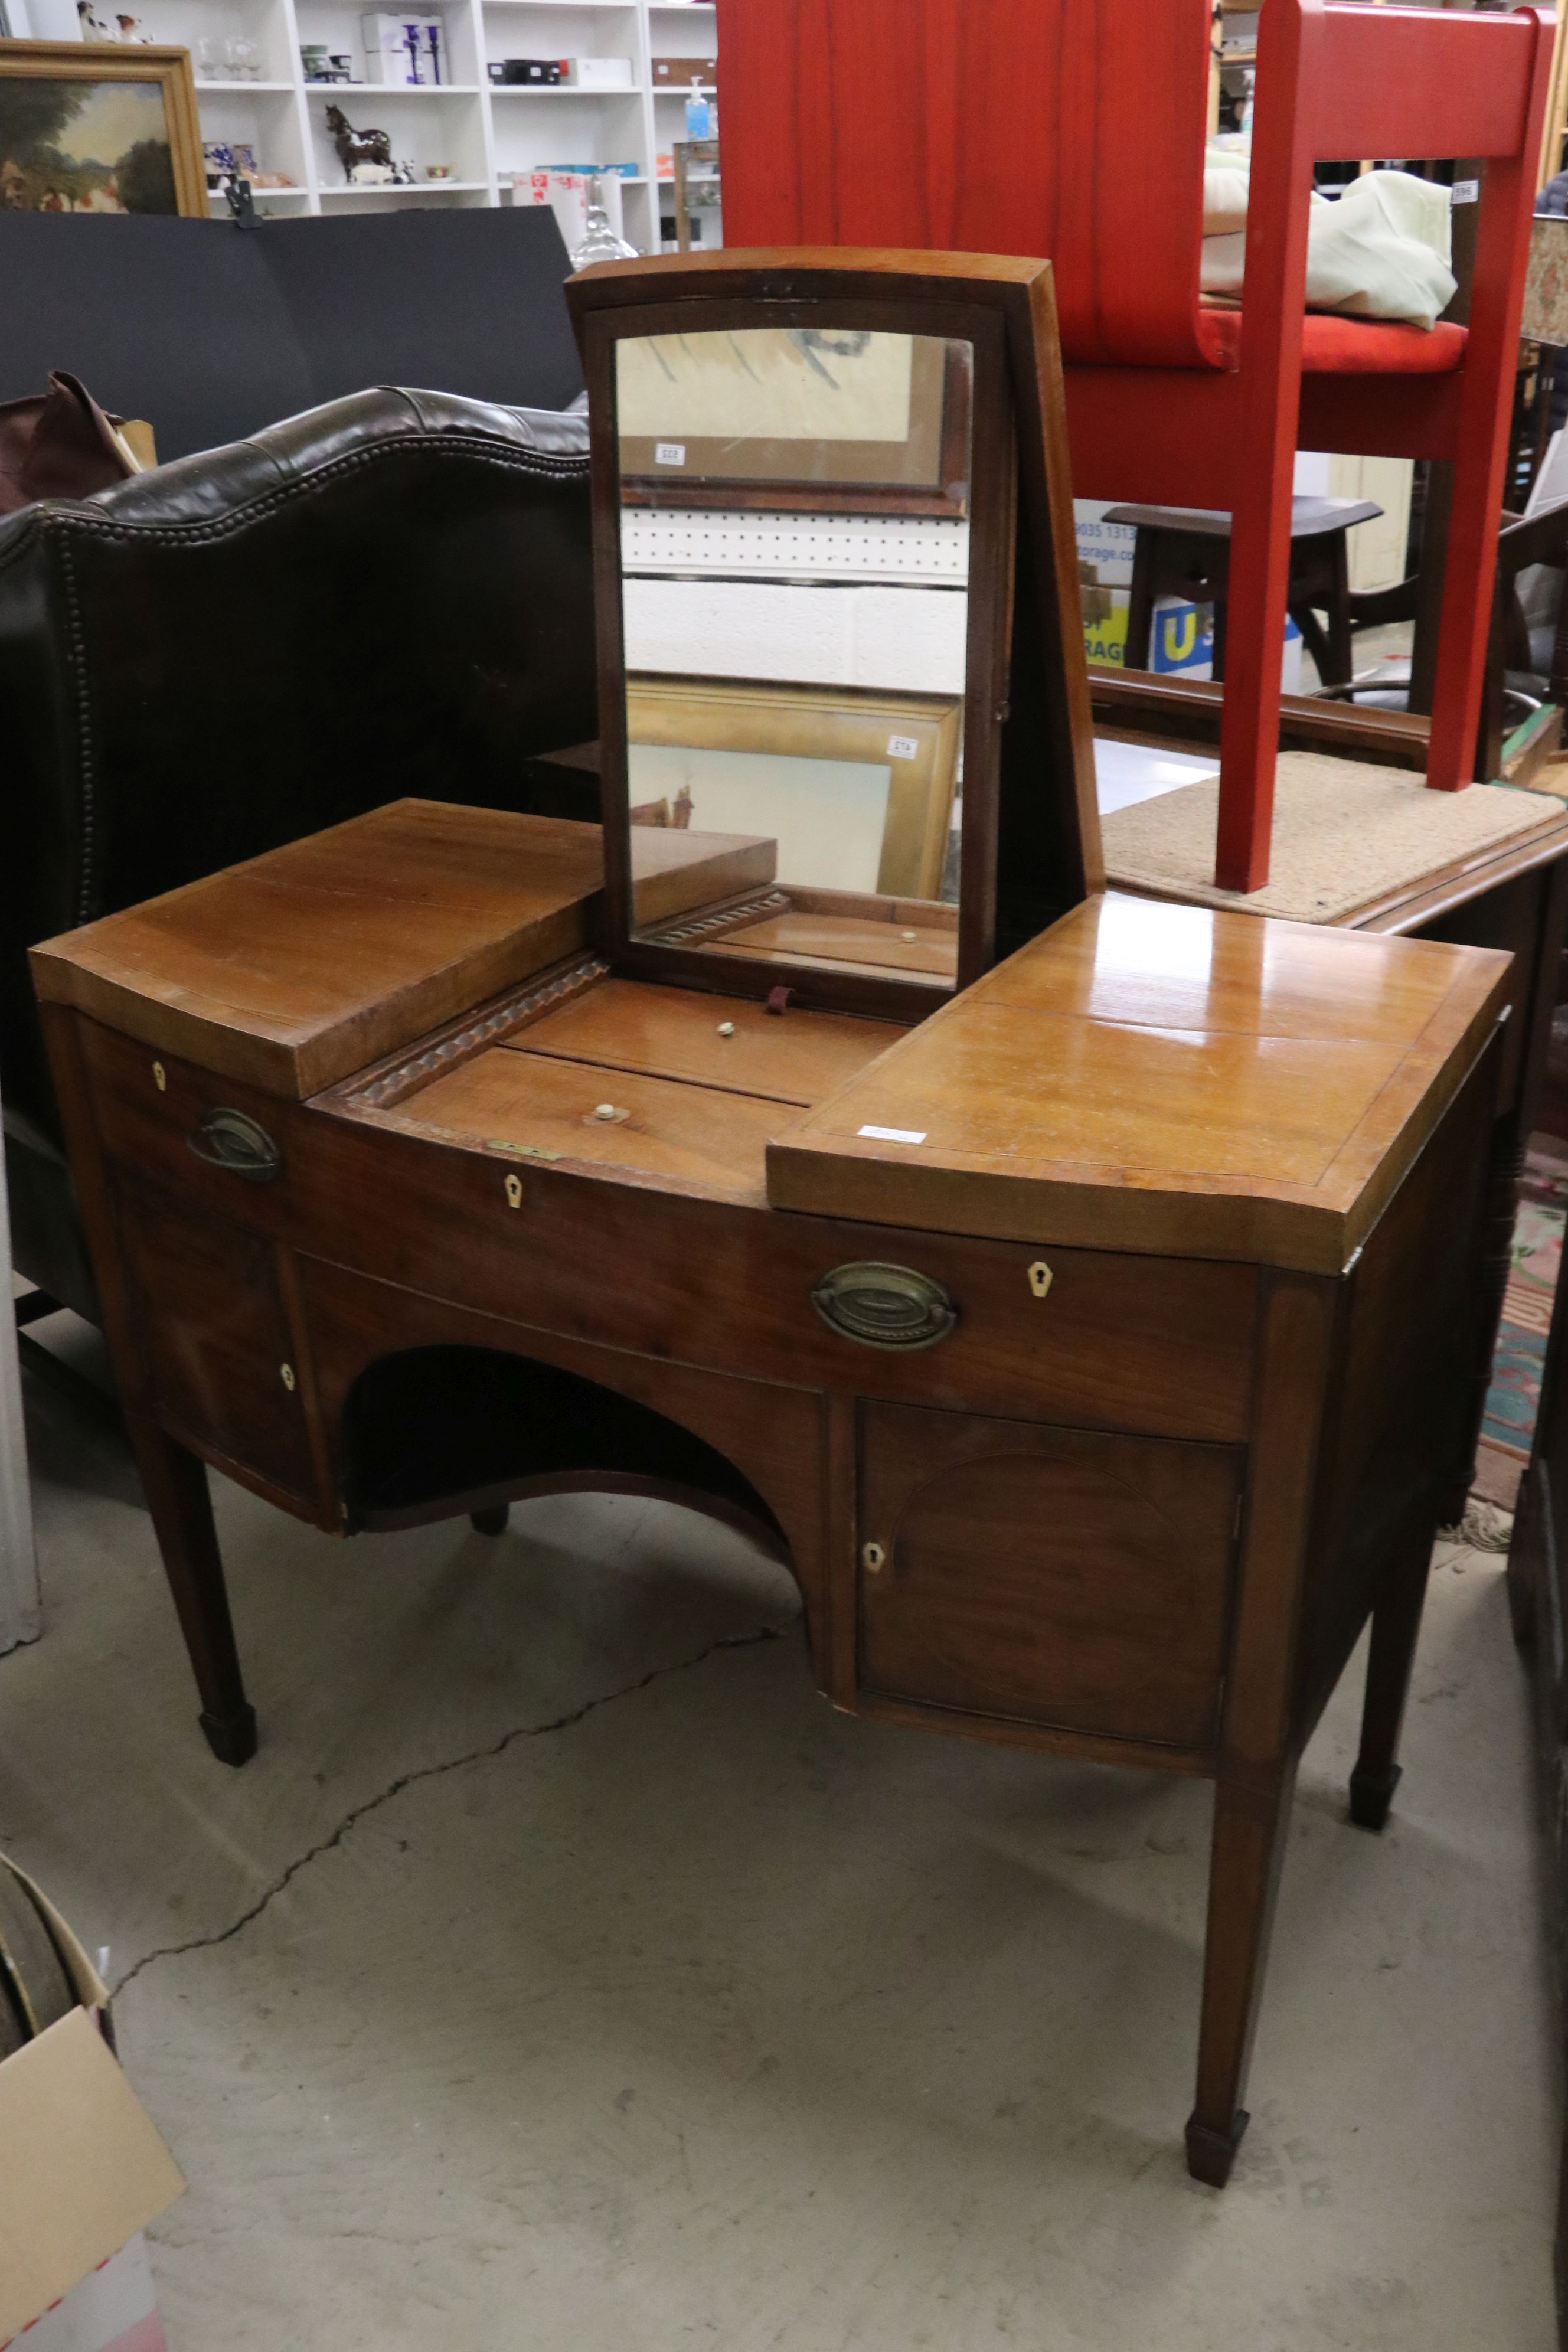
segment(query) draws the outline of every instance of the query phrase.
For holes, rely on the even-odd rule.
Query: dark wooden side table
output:
[[[1124,659],[1130,667],[1149,668],[1154,602],[1166,595],[1213,604],[1215,612],[1213,677],[1224,677],[1231,523],[1229,511],[1125,503],[1110,509],[1104,520],[1137,528]],[[1299,496],[1293,499],[1288,608],[1325,685],[1349,684],[1352,675],[1347,541],[1348,528],[1384,512],[1374,501]],[[1319,609],[1329,615],[1326,634],[1316,616]]]
[[[1191,2172],[1222,2185],[1246,2126],[1245,2084],[1299,1755],[1370,1616],[1371,1657],[1351,1817],[1371,1830],[1385,1820],[1431,1547],[1463,1397],[1453,1373],[1474,1258],[1510,970],[1506,958],[1173,907],[1151,943],[1147,903],[1113,894],[1084,902],[918,1025],[661,985],[612,971],[595,933],[596,830],[405,803],[34,950],[54,1067],[122,1396],[215,1753],[239,1765],[257,1743],[231,1625],[203,1464],[331,1533],[497,1511],[512,1496],[578,1486],[659,1493],[749,1528],[788,1557],[801,1589],[815,1676],[838,1707],[888,1723],[1213,1779],[1216,1789]]]

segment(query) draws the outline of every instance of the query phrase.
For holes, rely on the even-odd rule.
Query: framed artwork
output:
[[[38,212],[150,213],[206,218],[209,211],[189,51],[180,47],[0,40],[0,208]]]
[[[960,519],[967,513],[971,373],[968,348],[938,338],[884,332],[778,328],[627,340],[617,346],[616,390],[623,499],[630,504],[938,514]]]
[[[782,884],[858,894],[936,901],[942,887],[963,734],[963,698],[644,675],[627,677],[628,757],[634,823],[678,825],[698,833],[767,838],[777,844],[776,879]]]

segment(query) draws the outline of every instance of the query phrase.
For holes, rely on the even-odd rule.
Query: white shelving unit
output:
[[[644,252],[673,245],[660,235],[659,193],[668,205],[668,163],[657,186],[658,163],[684,134],[685,89],[655,88],[656,58],[716,56],[716,10],[711,0],[422,0],[411,15],[445,23],[447,83],[432,88],[306,83],[300,45],[321,44],[364,67],[359,0],[146,0],[139,19],[150,37],[191,49],[204,141],[250,143],[261,170],[286,173],[295,184],[286,190],[256,190],[258,209],[282,214],[362,209],[414,202],[468,206],[512,203],[512,176],[547,165],[636,165],[621,181],[625,235]],[[324,123],[328,105],[338,104],[356,129],[385,129],[395,158],[411,162],[419,176],[412,186],[360,188],[348,185]],[[595,92],[573,87],[491,85],[487,65],[508,57],[625,57],[631,68],[631,88]],[[257,43],[258,80],[236,80],[225,75],[221,45],[241,37]],[[699,247],[721,241],[721,215],[710,210],[697,215]],[[426,179],[434,165],[449,166],[449,178]]]

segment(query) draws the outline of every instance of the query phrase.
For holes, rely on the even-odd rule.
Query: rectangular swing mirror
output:
[[[602,680],[602,757],[612,953],[619,968],[723,992],[764,996],[782,985],[805,1003],[920,1018],[995,956],[999,787],[1017,543],[1017,426],[1006,310],[991,287],[865,268],[861,257],[716,255],[700,263],[603,264],[570,284],[589,380]],[[1081,877],[1068,877],[1063,905],[1082,895]]]

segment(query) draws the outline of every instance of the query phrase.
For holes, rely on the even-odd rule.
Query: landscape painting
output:
[[[164,51],[155,64],[145,48],[134,61],[99,64],[79,46],[68,68],[39,71],[37,59],[22,71],[20,52],[44,46],[17,43],[0,52],[0,208],[32,212],[171,215],[191,210],[188,156],[183,152],[184,126],[177,58],[189,85],[187,53]]]

